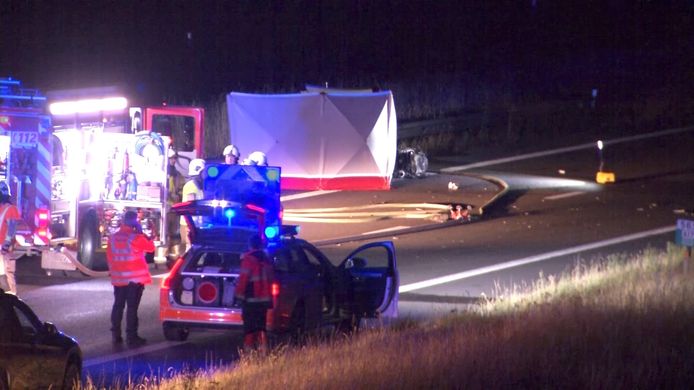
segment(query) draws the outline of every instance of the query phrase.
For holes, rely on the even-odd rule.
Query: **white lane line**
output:
[[[161,342],[154,344],[148,345],[134,349],[125,350],[121,352],[86,360],[83,364],[83,368],[88,368],[120,359],[122,359],[138,355],[157,351],[169,348],[173,345],[182,344],[183,342],[176,343],[174,342]]]
[[[530,153],[509,157],[485,161],[464,165],[445,168],[440,171],[445,173],[459,171],[511,162],[521,160],[575,151],[583,149],[597,148],[596,143],[592,142],[578,145]],[[694,126],[681,128],[671,129],[654,132],[631,136],[617,138],[603,142],[604,145],[609,145],[645,139],[686,132],[694,130]]]
[[[564,256],[617,244],[672,232],[677,228],[674,225],[664,227],[591,243],[545,253],[480,268],[449,275],[418,282],[400,286],[399,291],[401,293],[412,291],[477,276],[519,266],[543,261],[557,257]]]
[[[564,193],[550,196],[547,196],[542,199],[544,200],[554,200],[563,199],[575,196],[581,195],[587,193],[583,191],[575,191],[573,192]]]
[[[363,235],[373,234],[386,232],[396,230],[405,229],[411,227],[409,226],[397,226],[393,227],[377,230],[366,232],[360,233]]]
[[[288,195],[280,197],[280,201],[285,202],[283,201],[287,201],[299,199],[311,197],[318,196],[335,192],[337,192],[340,190],[318,190],[320,191],[315,191],[309,192],[299,193],[291,195]]]

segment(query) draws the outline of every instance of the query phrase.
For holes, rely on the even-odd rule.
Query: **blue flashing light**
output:
[[[273,240],[279,236],[279,228],[276,226],[267,226],[265,229],[265,235],[269,240]]]
[[[224,212],[224,214],[227,219],[231,219],[235,217],[236,213],[237,212],[233,209],[226,209]]]
[[[278,182],[280,179],[280,173],[278,169],[270,168],[269,167],[266,171],[266,177],[269,181],[274,182]]]
[[[218,167],[216,166],[212,166],[207,168],[207,176],[210,178],[216,178],[219,174],[220,173]]]

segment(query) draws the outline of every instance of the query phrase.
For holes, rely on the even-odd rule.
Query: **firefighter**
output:
[[[267,166],[268,164],[267,156],[262,152],[259,151],[255,151],[250,154],[248,158],[244,160],[244,165],[246,165]]]
[[[166,219],[167,223],[167,233],[172,240],[180,235],[180,225],[176,222],[180,221],[176,217],[176,213],[172,210],[172,206],[177,203],[181,202],[182,196],[182,189],[185,182],[185,178],[178,170],[176,166],[178,160],[178,156],[176,152],[173,148],[169,148],[167,152],[168,161],[167,172],[167,185],[168,189],[167,196],[168,210],[168,215]]]
[[[183,202],[203,199],[204,196],[203,191],[202,178],[200,174],[205,167],[205,161],[202,159],[194,159],[190,162],[188,170],[189,180],[183,187],[182,194],[182,200]],[[182,215],[180,218],[180,226],[181,242],[185,244],[186,250],[190,249],[190,241],[188,223]]]
[[[111,315],[111,322],[112,340],[115,345],[123,342],[121,331],[121,325],[124,309],[127,304],[126,321],[126,341],[129,346],[136,347],[145,344],[146,340],[138,335],[138,309],[145,285],[152,282],[148,264],[145,259],[145,252],[154,252],[155,246],[152,240],[142,233],[142,229],[138,221],[137,211],[127,211],[123,217],[120,230],[109,237],[107,251],[107,260],[112,284],[114,288],[114,302]]]
[[[231,144],[225,147],[223,151],[224,158],[225,162],[225,164],[228,164],[235,165],[239,163],[240,154],[239,150],[235,145]]]
[[[0,281],[5,280],[5,290],[10,293],[15,295],[17,294],[15,273],[16,269],[16,260],[13,256],[13,252],[17,221],[21,218],[20,213],[16,206],[11,203],[11,196],[8,184],[4,181],[0,181],[0,241],[1,245],[0,254]]]
[[[270,259],[264,248],[264,244],[259,235],[252,235],[249,240],[249,251],[242,255],[241,264],[238,281],[235,290],[235,299],[241,302],[244,333],[244,351],[248,352],[256,348],[264,355],[267,351],[268,344],[266,332],[266,320],[267,310],[272,308],[272,302],[271,287],[274,277],[273,267]]]
[[[178,160],[176,151],[170,147],[167,152],[168,162],[167,170],[168,200],[171,205],[181,201],[181,193],[184,182],[184,176],[180,173],[176,167]]]

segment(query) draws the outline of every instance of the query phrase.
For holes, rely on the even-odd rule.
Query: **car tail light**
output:
[[[39,236],[40,237],[44,238],[48,238],[49,234],[48,229],[45,227],[39,227],[36,231],[36,232]]]
[[[176,278],[178,271],[182,265],[183,261],[183,257],[179,257],[171,269],[168,275],[163,279],[162,280],[161,288],[164,289],[169,289],[171,286],[172,281]]]
[[[50,219],[50,211],[46,209],[38,209],[36,210],[35,219],[35,224],[38,226],[48,226]]]
[[[43,242],[47,243],[50,238],[50,232],[49,228],[51,220],[50,210],[40,208],[35,211],[34,220],[34,224],[36,228],[35,232]]]
[[[271,286],[271,294],[273,298],[278,296],[280,291],[280,287],[279,283],[275,282],[273,282]]]

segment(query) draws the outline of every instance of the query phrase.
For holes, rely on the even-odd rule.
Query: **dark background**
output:
[[[145,104],[164,99],[182,102],[203,101],[228,91],[263,92],[296,92],[305,84],[328,84],[333,87],[368,87],[391,88],[404,85],[435,85],[478,84],[495,95],[532,96],[553,99],[588,93],[598,87],[602,97],[617,97],[662,89],[689,94],[694,76],[694,1],[560,1],[556,0],[420,1],[394,0],[274,1],[260,0],[238,1],[64,1],[0,0],[0,76],[21,79],[26,86],[44,90],[120,84],[134,89]]]

